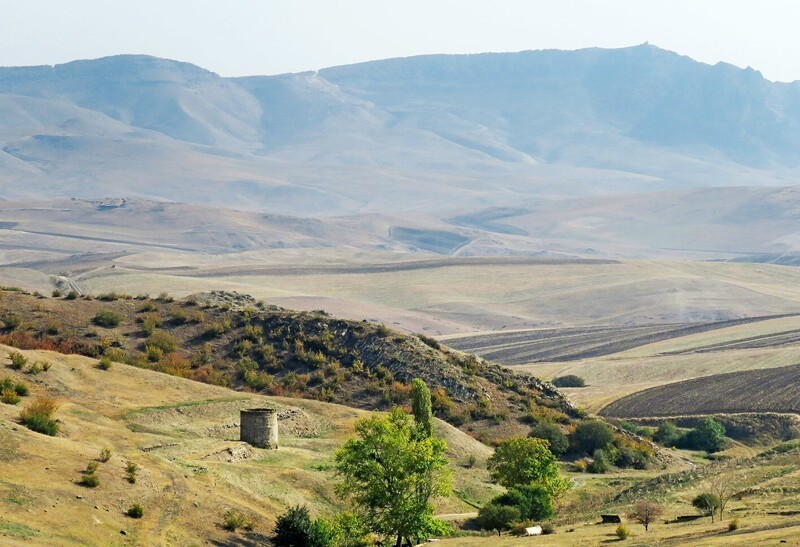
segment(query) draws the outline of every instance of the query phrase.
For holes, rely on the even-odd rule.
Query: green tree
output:
[[[412,381],[412,412],[416,423],[421,435],[425,437],[432,437],[434,429],[434,423],[432,411],[431,392],[423,380],[417,378]]]
[[[599,449],[604,449],[614,442],[613,430],[606,424],[598,420],[586,420],[579,423],[571,435],[571,442],[575,451],[581,453],[592,454]]]
[[[710,417],[706,417],[694,428],[687,432],[678,440],[677,445],[683,448],[695,450],[701,450],[709,452],[715,452],[724,448],[727,442],[725,435],[726,431],[724,426],[716,420]]]
[[[447,525],[433,516],[434,510],[430,500],[435,497],[448,495],[452,489],[452,475],[445,457],[446,443],[434,437],[421,438],[413,421],[400,409],[396,408],[387,416],[375,416],[356,422],[357,437],[347,441],[336,453],[336,470],[342,481],[335,487],[341,497],[351,499],[357,509],[363,514],[364,522],[371,531],[389,537],[396,538],[396,546],[402,545],[403,541],[446,532]]]
[[[712,523],[714,522],[715,512],[720,507],[720,499],[715,495],[708,492],[704,492],[695,497],[692,501],[692,505],[699,510],[702,514],[707,516],[710,515],[712,519]]]
[[[551,452],[557,456],[563,455],[567,452],[569,443],[567,437],[556,424],[549,422],[540,422],[531,428],[529,437],[543,439],[548,441]]]
[[[338,547],[366,547],[368,544],[365,538],[368,532],[359,516],[351,512],[343,512],[336,515],[333,523],[337,533]]]
[[[508,529],[513,522],[518,522],[521,518],[521,513],[519,509],[513,506],[497,505],[493,503],[489,503],[480,509],[477,518],[477,522],[480,527],[485,530],[496,530],[499,536],[502,530]]]
[[[666,421],[659,424],[659,425],[653,437],[655,441],[660,443],[665,446],[670,447],[675,445],[680,436],[677,428],[674,423]]]
[[[560,476],[558,465],[555,457],[549,449],[547,441],[536,438],[515,437],[507,440],[498,445],[488,463],[492,478],[497,483],[508,488],[524,485],[536,484],[544,487],[549,494],[555,497],[566,491],[569,487],[568,482]]]
[[[550,518],[555,514],[555,509],[553,505],[553,498],[545,488],[540,485],[522,485],[510,489],[507,492],[496,497],[491,502],[491,504],[505,506],[515,507],[520,511],[521,519],[538,521]]]

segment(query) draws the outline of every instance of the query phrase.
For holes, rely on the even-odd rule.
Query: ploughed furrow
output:
[[[720,343],[697,347],[685,350],[663,353],[666,355],[675,355],[697,353],[705,353],[730,350],[735,349],[753,349],[785,346],[800,343],[800,329],[794,329],[775,333],[771,333],[738,339]]]
[[[706,323],[682,323],[630,326],[609,326],[527,330],[523,331],[491,333],[446,339],[445,343],[453,348],[474,354],[507,365],[519,365],[540,362],[570,361],[607,355],[624,351],[637,347],[674,338],[725,328],[741,324],[776,318],[783,315],[739,319]],[[751,344],[785,345],[800,340],[800,330],[786,332],[779,336],[744,342],[743,348]],[[738,340],[730,343],[736,344],[743,340]]]
[[[800,414],[800,364],[783,367],[735,372],[692,379],[653,388],[629,395],[611,403],[599,412],[604,416],[625,418],[644,417],[663,417],[699,414],[775,412]]]

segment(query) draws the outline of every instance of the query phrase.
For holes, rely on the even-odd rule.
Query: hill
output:
[[[566,418],[576,412],[552,386],[526,374],[520,374],[449,349],[430,338],[406,335],[380,325],[336,319],[323,312],[296,312],[265,306],[250,297],[215,292],[178,302],[163,294],[159,299],[125,297],[114,294],[77,298],[44,298],[14,290],[0,292],[4,327],[0,342],[24,349],[47,349],[104,358],[214,384],[272,394],[310,397],[367,409],[384,409],[409,403],[411,381],[419,376],[433,389],[436,414],[488,441],[527,431],[526,413],[542,405]]]
[[[243,393],[118,363],[102,371],[94,359],[39,350],[23,352],[30,361],[48,362],[49,370],[33,375],[7,368],[7,356],[15,349],[0,345],[1,377],[10,377],[30,385],[30,393],[19,406],[0,404],[0,542],[4,545],[43,545],[264,544],[277,516],[294,504],[307,504],[316,516],[329,516],[344,508],[334,493],[333,453],[353,432],[353,423],[367,412],[317,401]],[[436,510],[445,513],[465,513],[495,493],[483,464],[492,451],[451,426],[437,420],[437,431],[448,442],[450,459],[456,467],[456,494],[440,502]],[[279,451],[255,449],[238,441],[239,410],[269,405],[279,408]],[[18,424],[20,407],[38,396],[53,397],[60,406],[56,413],[61,432],[55,437],[38,434]],[[223,515],[229,508],[245,513],[255,524],[254,531],[234,534],[222,529]],[[88,488],[78,484],[82,471],[93,461],[98,467],[99,487]],[[134,502],[144,506],[144,517],[138,521],[123,514]],[[126,481],[126,466],[129,461],[139,466],[135,485]],[[111,452],[107,463],[96,462],[103,448]],[[470,456],[475,456],[477,468],[462,467]]]

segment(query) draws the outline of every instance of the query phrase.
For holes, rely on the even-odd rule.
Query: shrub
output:
[[[91,321],[96,325],[106,328],[113,328],[117,327],[122,323],[123,317],[118,313],[108,310],[100,310]]]
[[[431,337],[422,334],[418,334],[419,339],[425,344],[434,349],[439,350],[441,349],[441,343],[437,340]]]
[[[103,449],[102,449],[98,458],[98,462],[105,463],[109,461],[111,457],[111,452],[109,449],[105,448]]]
[[[516,507],[497,505],[490,503],[480,509],[476,520],[479,526],[485,530],[498,530],[498,536],[500,531],[509,529],[512,522],[520,521],[521,515],[520,510]]]
[[[147,348],[151,347],[160,349],[164,355],[165,354],[175,352],[178,348],[178,341],[175,337],[164,331],[156,330],[146,339],[145,344]]]
[[[8,330],[12,330],[16,329],[22,325],[22,318],[15,314],[7,314],[3,319],[4,328]]]
[[[0,402],[11,405],[16,405],[21,401],[21,397],[12,389],[3,389],[0,393]]]
[[[65,298],[67,300],[74,300],[78,298],[79,294],[77,291],[71,289]]]
[[[58,298],[62,296],[62,294],[61,290],[57,289],[54,289],[51,294],[52,297],[54,298]]]
[[[142,330],[146,336],[150,336],[155,332],[156,328],[160,327],[162,323],[161,319],[158,314],[150,313],[145,316],[141,321],[142,326]]]
[[[94,488],[98,487],[100,483],[99,479],[96,474],[84,474],[78,484],[90,488]]]
[[[655,441],[667,447],[675,446],[680,436],[680,434],[674,423],[667,421],[660,423],[653,437]]]
[[[153,302],[148,300],[142,306],[139,311],[142,312],[152,312],[156,310],[156,306]]]
[[[565,388],[578,388],[586,386],[585,382],[583,378],[576,375],[571,374],[554,378],[551,383],[556,387]]]
[[[737,530],[740,526],[740,524],[738,518],[734,518],[728,525],[728,531],[733,531]]]
[[[552,523],[546,523],[542,525],[542,534],[545,535],[550,535],[555,534],[555,529]]]
[[[105,371],[110,369],[112,365],[112,361],[109,357],[104,355],[99,361],[97,365],[97,369],[98,368]]]
[[[135,503],[127,510],[126,515],[132,518],[138,519],[143,517],[144,511],[143,507],[139,503]]]
[[[12,352],[9,356],[11,363],[10,367],[15,370],[20,370],[27,364],[28,360],[25,356],[18,352]]]
[[[166,292],[161,292],[157,298],[157,300],[167,303],[170,303],[174,301],[174,298],[171,296]]]
[[[529,407],[528,411],[526,415],[526,420],[533,423],[540,423],[544,422],[569,424],[570,420],[566,414],[559,410],[545,406],[540,404],[532,403]]]
[[[274,544],[280,547],[291,547],[308,544],[310,528],[312,524],[307,506],[298,506],[291,507],[282,515],[277,518],[273,539]]]
[[[464,467],[469,468],[473,468],[475,467],[477,463],[477,459],[475,455],[469,455],[466,460]]]
[[[170,317],[170,321],[175,324],[179,325],[185,323],[188,319],[187,315],[185,311],[177,307],[172,313]]]
[[[596,473],[600,474],[608,472],[611,468],[613,464],[613,456],[608,450],[598,449],[594,452],[592,461],[588,466],[587,470],[592,473]]]
[[[608,425],[598,420],[586,420],[579,423],[570,436],[570,444],[573,451],[580,453],[592,454],[599,449],[604,449],[612,443],[614,439],[613,431]]]
[[[20,415],[20,419],[21,423],[33,431],[51,436],[56,436],[58,429],[58,425],[53,416],[58,406],[54,400],[47,398],[39,398],[24,408]]]
[[[628,528],[623,524],[619,524],[617,528],[616,529],[616,534],[618,538],[622,541],[626,540],[630,535],[630,532]]]
[[[46,334],[53,336],[57,335],[60,331],[60,328],[58,323],[54,322],[50,322],[46,325],[45,330]]]
[[[126,465],[126,477],[127,481],[131,484],[135,484],[137,481],[138,465],[133,462],[128,461]]]
[[[22,382],[18,382],[9,377],[5,377],[0,380],[0,391],[8,390],[13,392],[17,395],[21,397],[27,396],[29,392],[29,388],[26,384]]]
[[[585,459],[581,459],[574,462],[573,465],[574,470],[581,473],[586,472],[588,468],[588,464],[586,460]]]
[[[540,438],[548,441],[551,452],[558,456],[565,454],[569,446],[569,442],[567,437],[556,424],[546,422],[540,422],[532,427],[528,437]]]
[[[27,371],[28,374],[33,375],[37,375],[41,373],[44,369],[42,365],[42,362],[38,361],[35,361]]]

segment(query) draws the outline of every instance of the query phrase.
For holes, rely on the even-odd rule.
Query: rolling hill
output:
[[[94,359],[45,351],[25,351],[31,361],[49,362],[51,368],[34,376],[4,366],[11,348],[0,346],[3,364],[0,377],[12,377],[31,386],[31,392],[19,406],[0,404],[0,542],[4,545],[108,545],[265,544],[277,517],[292,505],[307,504],[316,516],[331,516],[344,507],[334,493],[333,453],[353,432],[353,423],[367,412],[318,401],[248,394],[121,364],[102,371]],[[238,441],[239,409],[269,405],[279,408],[280,449],[276,451],[254,448]],[[440,501],[437,510],[447,514],[467,512],[496,493],[485,469],[459,467],[456,485],[458,494]],[[55,438],[33,432],[17,423],[21,407],[35,397],[55,398],[60,432]],[[437,422],[437,430],[450,445],[449,457],[460,466],[471,455],[482,464],[491,453],[490,449],[443,422]],[[252,532],[229,533],[222,528],[223,514],[231,508],[244,513],[256,524]],[[82,471],[92,461],[98,466],[99,487],[88,488],[78,484]],[[144,506],[144,517],[137,520],[124,515],[134,502]],[[126,481],[126,466],[129,461],[139,466],[135,484]],[[111,451],[109,462],[97,463],[102,448]]]

